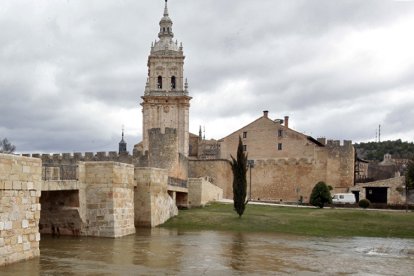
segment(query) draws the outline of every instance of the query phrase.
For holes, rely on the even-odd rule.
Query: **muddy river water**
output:
[[[67,237],[53,238],[49,236],[43,236],[40,245],[41,257],[0,268],[0,275],[145,275],[414,275],[414,239],[364,238],[329,238],[307,237],[272,234],[219,232],[211,231],[184,232],[159,228],[151,230],[139,230],[137,234],[117,239],[95,238],[77,238]]]

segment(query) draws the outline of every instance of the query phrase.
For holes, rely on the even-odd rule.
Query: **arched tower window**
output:
[[[171,78],[171,87],[172,89],[176,89],[176,78],[177,77],[173,76]]]
[[[157,87],[158,89],[162,89],[162,76],[158,76],[157,83]]]

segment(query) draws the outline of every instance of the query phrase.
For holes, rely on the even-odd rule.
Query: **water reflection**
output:
[[[367,238],[349,238],[337,239],[315,238],[270,234],[218,232],[211,231],[185,232],[157,228],[139,230],[136,235],[115,239],[61,237],[57,239],[49,236],[43,236],[41,242],[41,257],[36,259],[0,268],[0,275],[198,275],[335,275],[340,274],[363,275],[410,275],[414,269],[414,240]]]
[[[232,241],[230,244],[230,248],[231,258],[229,258],[231,267],[236,270],[241,271],[245,270],[244,269],[244,265],[246,261],[248,258],[248,253],[247,249],[248,243],[245,239],[243,234],[241,233],[237,233],[232,236]]]

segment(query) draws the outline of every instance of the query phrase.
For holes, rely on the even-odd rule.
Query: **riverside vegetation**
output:
[[[244,232],[265,232],[301,235],[331,237],[350,237],[354,236],[365,237],[382,237],[405,238],[414,238],[414,212],[381,211],[357,209],[311,208],[282,207],[278,206],[249,205],[249,208],[245,210],[244,215],[242,220],[234,216],[232,204],[214,203],[206,207],[186,210],[181,210],[178,216],[171,219],[161,226],[181,230],[210,230]]]

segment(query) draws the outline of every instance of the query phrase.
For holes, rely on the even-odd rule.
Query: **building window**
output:
[[[173,76],[171,78],[171,89],[176,89],[176,78],[177,77]]]
[[[162,89],[162,76],[158,76],[157,83],[157,87],[158,89]]]
[[[278,132],[278,137],[283,137],[283,130],[279,129]]]
[[[247,132],[243,132],[243,138],[247,138]]]
[[[278,150],[282,150],[282,143],[278,143]]]
[[[243,145],[243,151],[247,151],[247,145]]]

